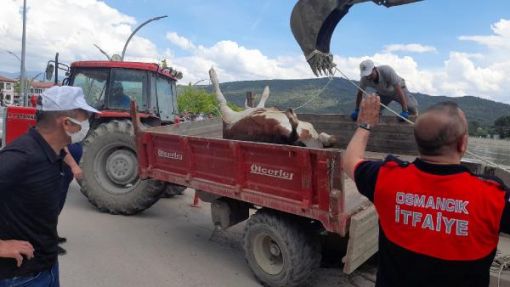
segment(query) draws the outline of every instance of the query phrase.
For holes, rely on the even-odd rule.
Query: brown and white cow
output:
[[[318,133],[310,123],[298,120],[297,116],[291,108],[286,111],[281,111],[275,108],[266,108],[265,103],[270,94],[269,87],[265,87],[260,101],[256,107],[252,108],[246,106],[245,110],[238,112],[234,111],[228,106],[225,98],[220,89],[218,78],[215,71],[212,67],[209,72],[212,85],[219,103],[223,121],[223,138],[249,141],[275,143],[279,144],[302,145],[309,147],[318,148],[327,147],[333,145],[336,141],[335,137],[324,133]]]

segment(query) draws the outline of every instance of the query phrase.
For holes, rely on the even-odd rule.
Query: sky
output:
[[[93,45],[96,44],[111,54],[121,54],[126,39],[138,25],[153,17],[167,15],[168,17],[151,23],[141,29],[129,44],[125,60],[156,62],[166,59],[168,64],[183,72],[184,77],[180,83],[194,83],[208,78],[207,70],[214,65],[222,82],[246,80],[314,78],[312,73],[290,30],[290,15],[297,0],[188,0],[184,1],[164,0],[27,0],[27,36],[26,69],[30,71],[44,71],[47,62],[59,51],[61,61],[69,63],[73,61],[106,59]],[[459,96],[472,95],[510,104],[510,0],[477,1],[455,0],[425,0],[417,3],[388,8],[369,2],[354,5],[335,30],[331,45],[335,63],[350,79],[359,80],[359,62],[370,57],[378,65],[391,65],[406,82],[411,91],[436,95]],[[22,0],[0,0],[0,72],[18,72],[20,64],[7,50],[21,56]]]

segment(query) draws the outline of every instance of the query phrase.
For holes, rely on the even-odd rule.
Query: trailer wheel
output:
[[[131,215],[142,211],[153,205],[160,197],[165,185],[159,181],[151,180],[141,180],[138,176],[138,164],[132,123],[127,120],[113,120],[113,121],[101,124],[89,134],[84,143],[84,153],[81,161],[84,177],[80,183],[82,192],[92,204],[102,211],[115,214]]]
[[[307,228],[300,228],[300,224],[283,215],[262,210],[251,217],[246,226],[244,237],[244,244],[245,256],[248,263],[255,275],[264,285],[273,287],[288,286],[300,286],[307,282],[314,271],[320,264],[321,259],[320,244],[318,240],[312,240],[312,236],[303,231]]]

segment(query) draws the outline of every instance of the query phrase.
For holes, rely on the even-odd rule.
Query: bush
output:
[[[210,93],[203,89],[190,86],[188,86],[183,88],[182,92],[178,96],[177,100],[178,104],[178,108],[181,113],[187,112],[193,114],[197,114],[201,113],[206,114],[212,114],[216,116],[220,116],[219,106],[217,101],[214,95]]]
[[[214,94],[208,92],[202,88],[198,88],[190,85],[183,88],[178,96],[177,100],[178,104],[178,108],[181,113],[187,112],[193,114],[211,114],[215,116],[219,116],[220,114],[219,104]],[[228,106],[235,111],[239,111],[243,109],[239,107],[232,103],[228,103]]]
[[[494,128],[496,132],[500,135],[500,138],[506,138],[510,137],[510,116],[503,116],[499,118],[494,122]]]

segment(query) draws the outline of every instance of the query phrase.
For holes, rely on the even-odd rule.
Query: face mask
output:
[[[74,143],[78,143],[84,140],[89,130],[90,126],[89,121],[87,120],[81,122],[75,119],[71,118],[67,118],[67,119],[75,124],[79,125],[81,128],[80,130],[74,133],[70,133],[66,131],[66,134],[71,137],[71,142]]]

